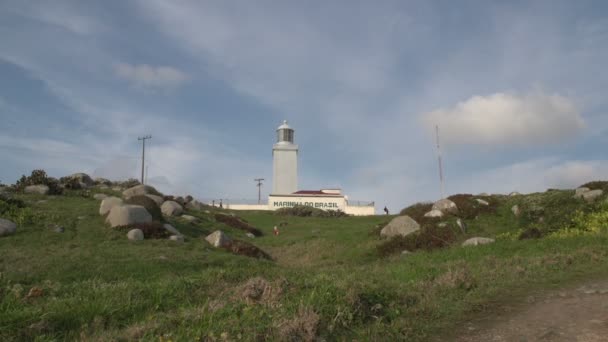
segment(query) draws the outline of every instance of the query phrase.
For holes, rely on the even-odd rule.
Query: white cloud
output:
[[[442,140],[449,144],[523,145],[534,143],[547,143],[558,142],[575,135],[586,126],[581,115],[572,101],[567,98],[557,95],[546,95],[540,92],[536,92],[531,94],[520,96],[504,93],[498,93],[487,96],[475,96],[450,108],[436,110],[425,114],[422,119],[427,125],[433,126],[437,123],[440,127]]]
[[[167,66],[153,66],[145,64],[133,65],[126,63],[119,63],[115,65],[116,75],[131,82],[134,85],[138,87],[165,88],[170,88],[178,86],[186,82],[189,78],[189,76],[183,72],[173,67]]]

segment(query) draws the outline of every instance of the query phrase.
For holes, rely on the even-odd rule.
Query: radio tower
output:
[[[440,191],[441,199],[445,198],[444,191],[444,179],[443,172],[442,159],[440,146],[439,133],[439,128],[437,124],[436,126],[436,143],[438,158],[439,175],[440,185]]]
[[[258,204],[262,203],[261,202],[261,193],[262,181],[266,180],[262,178],[258,178],[253,180],[257,182],[258,192]]]

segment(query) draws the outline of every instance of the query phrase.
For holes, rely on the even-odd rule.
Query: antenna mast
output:
[[[257,182],[258,192],[258,204],[262,203],[261,202],[261,193],[262,181],[266,180],[262,178],[257,178],[253,180]]]
[[[445,198],[444,179],[443,172],[442,159],[440,145],[439,133],[439,129],[438,125],[435,126],[436,130],[436,145],[438,157],[439,176],[440,182],[440,191],[441,199]]]

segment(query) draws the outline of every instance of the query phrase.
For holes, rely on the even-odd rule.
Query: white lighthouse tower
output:
[[[277,128],[277,141],[273,147],[273,185],[272,194],[279,195],[284,195],[291,194],[297,191],[298,184],[297,181],[297,167],[298,145],[294,144],[294,131],[287,123],[287,121],[283,121],[283,124]]]

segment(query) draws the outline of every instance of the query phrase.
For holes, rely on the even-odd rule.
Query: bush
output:
[[[324,210],[308,206],[301,205],[297,205],[293,207],[281,208],[275,211],[276,215],[283,216],[313,217],[343,217],[348,215],[340,210]]]
[[[573,198],[572,191],[553,191],[549,192],[529,195],[524,198],[520,204],[521,213],[520,224],[523,228],[534,226],[541,230],[541,232],[549,232],[558,230],[564,227],[571,227],[574,223],[574,217],[576,212],[589,213],[595,211],[600,204],[596,203],[589,204],[584,201]]]
[[[425,221],[424,214],[432,210],[433,203],[429,202],[421,202],[409,206],[402,210],[401,209],[400,215],[406,215],[410,217],[419,223]]]
[[[518,237],[519,240],[530,239],[538,239],[542,237],[542,233],[538,228],[532,227],[524,230]]]
[[[144,195],[139,195],[128,198],[130,199],[125,200],[126,204],[138,205],[143,206],[151,215],[154,221],[164,222],[164,219],[160,208],[156,202],[150,198]]]
[[[422,226],[420,231],[406,236],[400,236],[394,237],[384,243],[377,246],[377,250],[380,255],[384,257],[401,252],[405,250],[412,252],[416,250],[424,250],[428,251],[447,247],[453,244],[456,240],[456,233],[453,228],[447,227],[441,228],[430,224]]]
[[[263,235],[262,231],[250,225],[239,218],[227,215],[216,213],[214,216],[216,220],[225,224],[233,228],[239,229],[251,233],[255,236],[258,237]]]
[[[77,190],[78,190],[82,189],[82,185],[78,179],[77,178],[69,177],[61,177],[59,181],[66,189]]]
[[[147,223],[135,223],[130,225],[122,226],[118,226],[113,229],[123,232],[127,232],[133,229],[138,229],[142,230],[145,239],[165,239],[171,236],[171,233],[166,230],[163,226],[162,222],[155,221]]]
[[[255,246],[249,243],[243,241],[237,240],[233,240],[229,245],[224,248],[234,254],[257,258],[260,259],[273,260],[267,253]]]
[[[464,219],[474,219],[482,213],[494,213],[496,210],[498,204],[496,200],[490,197],[484,197],[483,200],[487,201],[489,205],[483,205],[476,201],[474,196],[470,194],[456,194],[446,198],[455,203],[458,208],[458,214],[454,215]]]
[[[592,182],[588,182],[580,186],[581,187],[586,187],[592,190],[602,190],[606,192],[608,192],[608,181],[590,181]]]
[[[23,191],[27,186],[34,185],[45,185],[49,187],[49,194],[54,195],[62,194],[63,190],[58,181],[54,178],[48,177],[45,171],[40,169],[41,170],[33,170],[30,176],[21,175],[23,176],[16,182],[15,187],[18,191]]]

